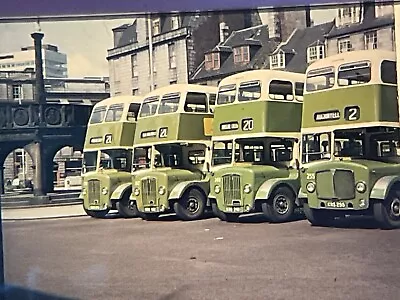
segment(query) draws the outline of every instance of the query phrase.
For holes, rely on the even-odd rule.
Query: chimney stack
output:
[[[220,44],[221,44],[226,41],[225,40],[228,34],[229,27],[227,26],[225,22],[220,22],[219,26],[220,36]]]
[[[37,103],[41,104],[46,103],[45,89],[44,82],[43,68],[42,49],[42,40],[44,36],[44,34],[40,32],[35,32],[31,34],[31,36],[34,40],[35,58],[35,92],[34,99]]]

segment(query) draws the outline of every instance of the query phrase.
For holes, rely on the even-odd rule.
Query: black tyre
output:
[[[84,206],[84,210],[87,215],[94,218],[105,218],[109,211],[109,209],[98,211],[87,210]]]
[[[216,202],[213,202],[212,205],[212,210],[215,216],[217,216],[221,221],[232,222],[237,222],[239,218],[240,214],[234,213],[225,213],[219,210],[219,209]]]
[[[331,226],[334,219],[334,217],[330,215],[328,211],[321,210],[311,209],[307,203],[304,203],[303,207],[303,211],[308,221],[314,226]]]
[[[177,216],[181,219],[187,221],[195,220],[202,217],[204,213],[206,204],[206,198],[202,192],[195,188],[192,188],[185,192],[181,199],[174,203],[174,210]]]
[[[264,214],[270,222],[276,223],[280,223],[289,221],[293,217],[295,206],[295,195],[289,188],[285,187],[280,187],[276,189],[268,200],[262,203],[262,210]]]
[[[138,210],[135,201],[129,199],[130,194],[129,193],[125,193],[122,199],[116,203],[116,206],[119,213],[122,217],[127,218],[133,218],[139,216]]]
[[[386,199],[382,202],[375,202],[373,205],[374,218],[379,224],[382,229],[389,229],[400,228],[400,192],[393,189],[389,194]]]

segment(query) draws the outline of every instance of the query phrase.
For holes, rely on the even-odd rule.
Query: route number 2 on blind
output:
[[[350,107],[346,107],[344,113],[345,111],[344,115],[345,119],[349,121],[355,121],[359,119],[360,117],[360,108],[357,106],[352,106]]]

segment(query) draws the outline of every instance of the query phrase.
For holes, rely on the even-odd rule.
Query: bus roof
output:
[[[262,80],[268,79],[283,80],[289,80],[302,82],[305,81],[305,74],[278,70],[262,69],[264,70],[253,70],[240,72],[230,76],[226,77],[220,81],[219,86],[235,83],[239,81],[243,82],[249,80],[247,81]]]
[[[95,104],[94,108],[102,106],[108,106],[113,104],[126,103],[137,103],[141,104],[143,99],[143,97],[141,96],[122,95],[120,96],[115,96],[107,98]]]
[[[213,86],[202,85],[194,84],[173,84],[161,87],[160,87],[144,95],[143,99],[151,97],[170,93],[183,92],[197,92],[216,93],[217,91],[217,87]]]
[[[311,70],[317,69],[325,67],[334,67],[336,68],[344,63],[348,63],[366,60],[370,60],[373,64],[379,63],[383,60],[389,60],[396,61],[396,53],[393,51],[384,50],[376,49],[372,49],[370,50],[361,50],[346,52],[341,53],[329,56],[323,59],[318,60],[314,63],[310,64],[306,71],[307,74]]]

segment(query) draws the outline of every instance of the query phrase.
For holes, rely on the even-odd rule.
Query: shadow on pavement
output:
[[[70,300],[74,298],[70,298],[64,297],[57,295],[44,293],[44,292],[37,291],[22,287],[10,285],[6,285],[4,286],[0,286],[0,299],[9,300],[23,300],[27,299],[31,300],[35,299],[42,300],[57,300],[55,299],[64,300]]]

